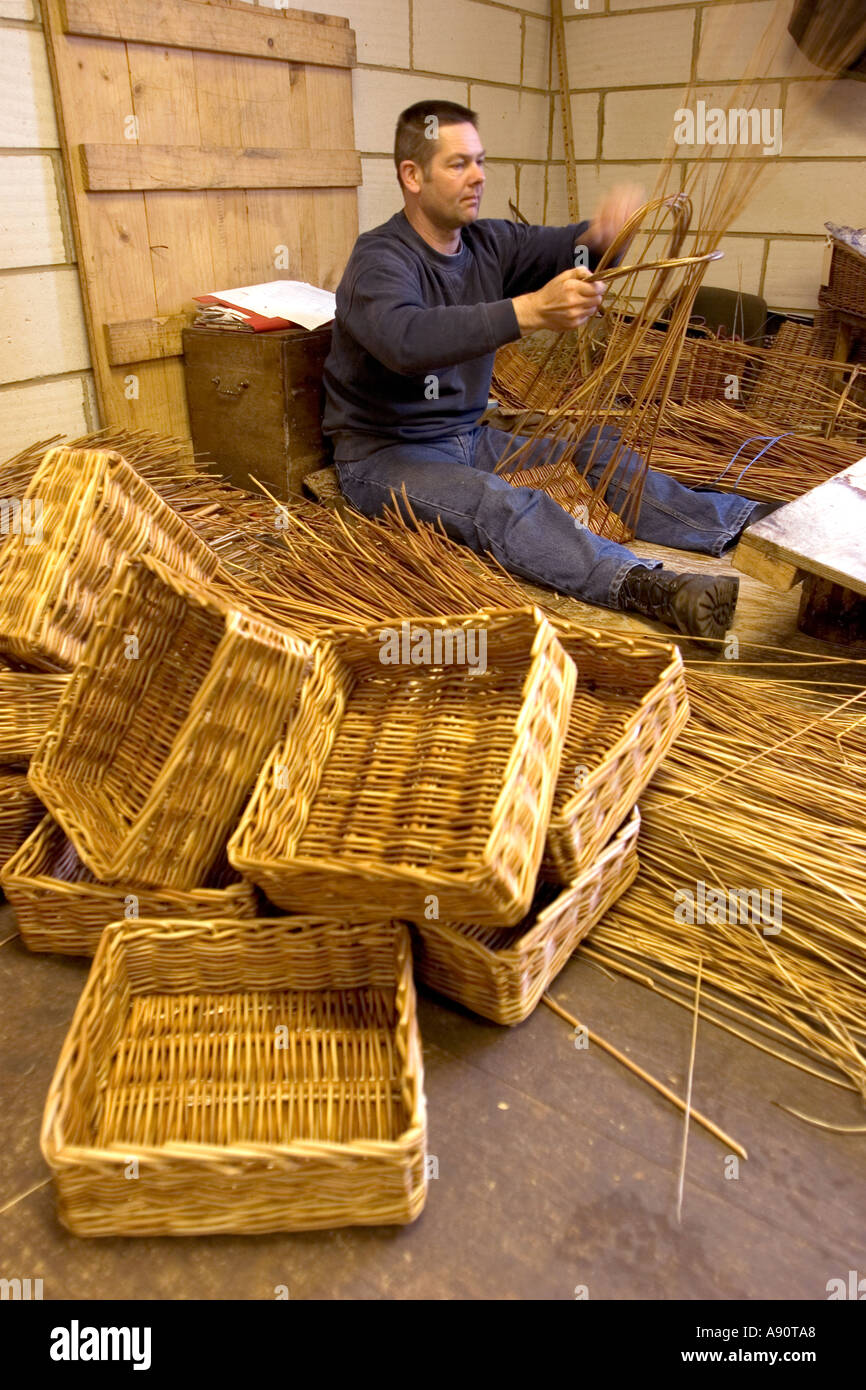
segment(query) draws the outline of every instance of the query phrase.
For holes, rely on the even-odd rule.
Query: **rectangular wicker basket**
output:
[[[44,808],[30,786],[25,772],[0,767],[0,866],[14,855],[39,822],[44,814]]]
[[[42,1128],[42,1151],[54,1176],[60,1219],[76,1236],[244,1233],[406,1223],[420,1215],[426,1195],[426,1110],[408,931],[399,924],[346,925],[317,918],[283,918],[271,920],[211,922],[145,921],[111,924],[103,934],[50,1086]]]
[[[819,300],[821,304],[866,317],[866,256],[838,238],[832,237],[832,253],[828,284],[820,293]]]
[[[559,620],[555,624],[561,643],[577,665],[577,682],[547,837],[542,877],[569,885],[586,869],[629,813],[690,715],[682,659],[676,645],[608,631],[604,632]]]
[[[0,668],[0,764],[26,763],[32,755],[45,732],[69,680],[68,675],[22,672]]]
[[[415,968],[416,978],[434,990],[495,1023],[514,1026],[527,1018],[581,941],[632,882],[638,871],[637,840],[640,824],[638,808],[582,876],[554,897],[551,886],[540,887],[531,912],[517,930],[420,921],[413,926]]]
[[[142,887],[133,884],[111,885],[100,883],[82,862],[60,826],[47,815],[0,871],[0,885],[14,910],[24,944],[30,951],[93,956],[105,925],[121,919],[158,918],[242,919],[258,916],[257,893],[252,884],[236,876],[224,855],[203,886],[190,892]]]
[[[286,734],[265,765],[228,849],[231,863],[263,889],[271,901],[290,911],[319,911],[360,920],[384,913],[413,920],[423,915],[428,895],[438,897],[440,918],[516,925],[529,908],[540,862],[575,679],[574,667],[541,612],[529,608],[407,621],[407,642],[428,640],[431,656],[446,655],[445,640],[486,643],[485,669],[443,661],[382,663],[382,625],[336,632],[314,646],[314,660]]]
[[[266,755],[279,734],[302,679],[309,649],[286,631],[230,607],[222,598],[145,556],[120,574],[100,613],[76,670],[29,768],[30,783],[71,840],[83,862],[103,882],[124,881],[189,891],[199,888],[215,864]]]
[[[103,595],[110,585],[117,562],[150,552],[174,568],[206,582],[222,573],[217,556],[116,451],[56,448],[47,452],[28,488],[24,502],[32,508],[41,507],[41,537],[33,525],[30,534],[10,534],[0,550],[0,652],[9,653],[35,667],[48,670],[71,670],[79,660]]]

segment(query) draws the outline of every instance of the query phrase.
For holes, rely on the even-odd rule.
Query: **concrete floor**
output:
[[[11,909],[0,909],[0,1093],[5,1139],[0,1155],[0,1275],[43,1279],[45,1299],[270,1299],[285,1284],[292,1299],[573,1299],[579,1285],[594,1299],[826,1299],[827,1280],[866,1269],[864,1136],[819,1131],[784,1112],[783,1104],[838,1125],[863,1125],[863,1107],[854,1096],[795,1071],[706,1023],[699,1030],[692,1101],[749,1150],[734,1178],[725,1146],[695,1126],[690,1133],[682,1225],[675,1220],[683,1117],[647,1086],[597,1049],[575,1050],[569,1027],[543,1006],[518,1030],[502,1030],[427,996],[420,1003],[432,1154],[438,1158],[439,1178],[430,1183],[426,1211],[412,1227],[250,1237],[80,1240],[57,1223],[37,1140],[47,1086],[89,965],[85,960],[28,955],[17,937]],[[553,995],[585,1024],[683,1095],[692,1021],[687,1012],[622,978],[613,979],[578,956],[557,980]],[[795,635],[796,595],[778,596],[746,579],[735,629],[742,636],[827,653],[827,648]],[[563,601],[564,608],[596,623],[643,627],[642,621]],[[725,567],[701,557],[680,557],[680,568]]]
[[[0,992],[4,1001],[0,1077],[5,1136],[0,1165],[0,1272],[43,1279],[45,1299],[272,1299],[277,1285],[287,1285],[291,1299],[572,1299],[581,1284],[593,1299],[824,1299],[828,1280],[866,1267],[863,1214],[866,1195],[862,1137],[821,1132],[783,1112],[782,1103],[839,1124],[862,1124],[862,1108],[850,1094],[802,1075],[707,1024],[699,1030],[692,1101],[749,1150],[733,1179],[725,1145],[696,1127],[690,1133],[682,1224],[675,1221],[683,1117],[599,1049],[575,1050],[570,1027],[544,1007],[515,1031],[495,1027],[428,996],[420,1005],[432,1152],[440,1165],[421,1218],[411,1226],[271,1236],[81,1240],[58,1224],[37,1141],[44,1100],[58,1052],[88,968],[84,960],[29,955],[16,937],[0,949]],[[692,1026],[689,1014],[626,980],[611,978],[577,957],[558,980],[553,994],[571,1013],[683,1095]],[[0,911],[0,940],[15,930],[10,908]]]

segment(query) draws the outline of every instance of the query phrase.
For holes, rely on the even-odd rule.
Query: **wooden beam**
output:
[[[60,0],[63,29],[68,34],[171,47],[192,49],[329,66],[352,67],[355,63],[355,36],[345,19],[297,10],[278,10],[248,4],[204,3],[200,0]]]
[[[772,556],[745,533],[730,557],[733,568],[761,581],[770,587],[782,591],[788,591],[802,581],[803,575],[797,566]]]
[[[182,355],[182,331],[192,323],[192,313],[117,322],[105,323],[104,328],[108,361],[113,366],[142,361]]]
[[[570,219],[576,222],[579,216],[579,209],[571,112],[570,87],[564,21],[562,7],[562,0],[551,0],[552,10],[552,24],[556,48],[558,65],[563,144],[566,170],[567,199]]]
[[[347,187],[361,184],[360,156],[353,150],[328,151],[272,148],[248,149],[131,144],[84,144],[79,147],[84,188],[90,192],[115,192],[169,190]]]

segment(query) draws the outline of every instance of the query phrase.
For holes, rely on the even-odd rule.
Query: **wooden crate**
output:
[[[215,460],[223,474],[236,486],[254,491],[251,475],[261,480],[280,500],[301,491],[304,476],[325,466],[331,460],[321,430],[323,402],[323,364],[330,347],[331,333],[329,326],[310,332],[299,328],[258,333],[228,332],[206,327],[192,327],[183,332],[185,382],[194,450]]]

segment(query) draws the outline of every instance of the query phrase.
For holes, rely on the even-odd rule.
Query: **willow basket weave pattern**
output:
[[[690,715],[681,655],[676,645],[643,640],[618,633],[604,632],[557,620],[556,627],[561,643],[577,665],[577,682],[549,827],[541,876],[568,885],[580,876],[628,814]]]
[[[66,675],[55,675],[0,669],[0,763],[27,762],[37,747],[48,726],[70,678]]]
[[[531,913],[516,931],[424,921],[414,925],[416,978],[434,990],[497,1024],[516,1025],[527,1018],[581,941],[631,883],[638,872],[637,839],[640,826],[639,812],[636,807],[627,823],[576,882],[551,899],[553,889],[540,887]]]
[[[14,909],[24,945],[31,951],[93,956],[105,925],[127,917],[230,919],[256,918],[258,909],[255,888],[237,876],[223,857],[204,886],[191,892],[98,883],[60,827],[47,815],[0,871],[0,886]]]
[[[308,647],[281,629],[229,607],[223,600],[147,556],[128,567],[107,599],[57,712],[29,767],[30,782],[94,875],[104,882],[121,881],[193,891],[203,883],[216,862],[265,757],[277,737],[301,681]]]
[[[406,1223],[418,1216],[426,1198],[426,1110],[408,931],[398,924],[345,925],[312,917],[241,922],[140,921],[112,924],[104,932],[50,1086],[42,1128],[42,1150],[54,1176],[61,1221],[78,1236],[255,1232]]]
[[[820,301],[824,306],[837,308],[866,317],[866,256],[837,238],[832,238],[832,252],[828,286],[822,290]]]
[[[423,915],[427,895],[438,895],[440,918],[516,924],[529,908],[542,852],[575,679],[574,667],[539,610],[529,608],[408,621],[396,631],[407,650],[426,633],[432,657],[448,632],[486,646],[486,670],[442,659],[438,664],[382,663],[381,625],[336,632],[314,646],[314,662],[284,740],[273,750],[228,848],[231,863],[263,888],[271,901],[290,911],[322,911],[359,920],[384,912],[413,920]]]
[[[28,783],[26,772],[0,769],[0,865],[9,859],[24,842],[44,815],[44,808]]]
[[[32,507],[41,505],[41,539],[11,533],[0,550],[0,652],[7,652],[40,669],[71,670],[78,662],[103,595],[110,586],[116,563],[151,552],[177,570],[206,581],[221,572],[217,556],[116,451],[55,448],[47,453],[29,486],[24,501]]]

